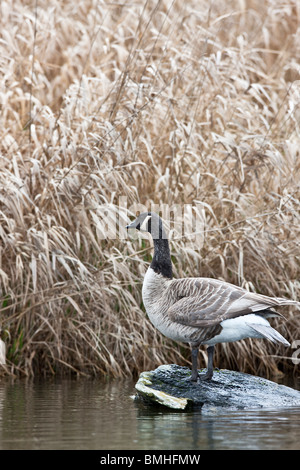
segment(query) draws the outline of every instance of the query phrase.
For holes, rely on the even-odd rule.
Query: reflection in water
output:
[[[9,381],[2,379],[0,383],[0,449],[113,449],[180,450],[226,449],[300,449],[300,409],[279,410],[225,411],[221,412],[213,409],[205,413],[200,410],[192,412],[174,412],[147,406],[133,401],[134,385],[132,381],[113,381],[105,382],[85,379],[73,380]]]
[[[210,450],[227,449],[300,449],[300,408],[282,411],[266,410],[212,412],[205,414],[200,412],[178,413],[168,413],[162,412],[158,413],[148,413],[148,422],[144,419],[140,419],[140,434],[146,436],[153,442],[153,436],[157,436],[156,446],[150,448],[160,450],[159,441],[164,442],[167,449],[206,449]],[[142,414],[141,418],[145,418],[145,414]]]

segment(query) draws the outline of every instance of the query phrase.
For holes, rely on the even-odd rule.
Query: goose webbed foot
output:
[[[213,370],[207,370],[207,372],[206,373],[198,374],[199,381],[210,381],[212,379],[213,375]]]
[[[198,371],[195,375],[194,371],[192,371],[192,375],[188,378],[189,381],[193,383],[197,383],[199,376]]]

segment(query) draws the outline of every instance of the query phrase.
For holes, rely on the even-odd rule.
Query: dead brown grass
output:
[[[150,258],[149,244],[143,240],[132,243],[120,229],[113,240],[115,215],[122,228],[129,221],[124,199],[128,204],[189,205],[202,221],[201,245],[190,247],[188,238],[171,234],[176,276],[202,275],[218,277],[267,294],[300,299],[299,271],[300,208],[299,107],[300,102],[299,29],[300,11],[297,1],[174,1],[112,2],[94,0],[75,2],[7,0],[0,2],[0,288],[0,335],[7,345],[7,373],[29,375],[67,372],[117,376],[133,374],[165,362],[186,363],[189,359],[188,349],[165,340],[149,323],[142,309],[141,282]],[[286,351],[263,342],[249,340],[218,347],[217,365],[268,375],[280,370],[296,371],[291,359],[274,359],[271,355],[291,357],[293,350]],[[300,338],[299,311],[286,311],[287,320],[277,326],[291,342]]]

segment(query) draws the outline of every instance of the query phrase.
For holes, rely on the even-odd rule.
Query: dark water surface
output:
[[[236,411],[218,412],[206,414],[199,412],[175,412],[144,406],[133,401],[134,389],[134,381],[114,380],[107,382],[84,379],[43,380],[33,381],[13,381],[1,378],[0,383],[0,449],[39,449],[154,450],[257,449],[300,449],[300,409]]]

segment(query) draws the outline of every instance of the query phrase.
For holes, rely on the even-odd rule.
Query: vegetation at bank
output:
[[[151,239],[127,237],[125,226],[137,208],[157,206],[169,225],[175,276],[203,276],[216,277],[265,294],[300,299],[300,127],[299,5],[294,0],[268,0],[220,1],[146,0],[142,2],[107,1],[5,0],[0,3],[0,335],[6,345],[7,361],[0,373],[26,376],[68,373],[117,377],[133,375],[165,363],[190,364],[190,349],[163,338],[148,321],[143,308],[141,296],[142,279],[151,259]],[[282,372],[294,374],[298,366],[290,360],[294,350],[251,339],[216,347],[217,365],[266,376]],[[300,338],[300,312],[294,308],[283,310],[286,319],[271,322],[292,343]],[[205,367],[206,354],[204,349],[200,360]],[[177,209],[177,214],[168,212],[169,207]]]

